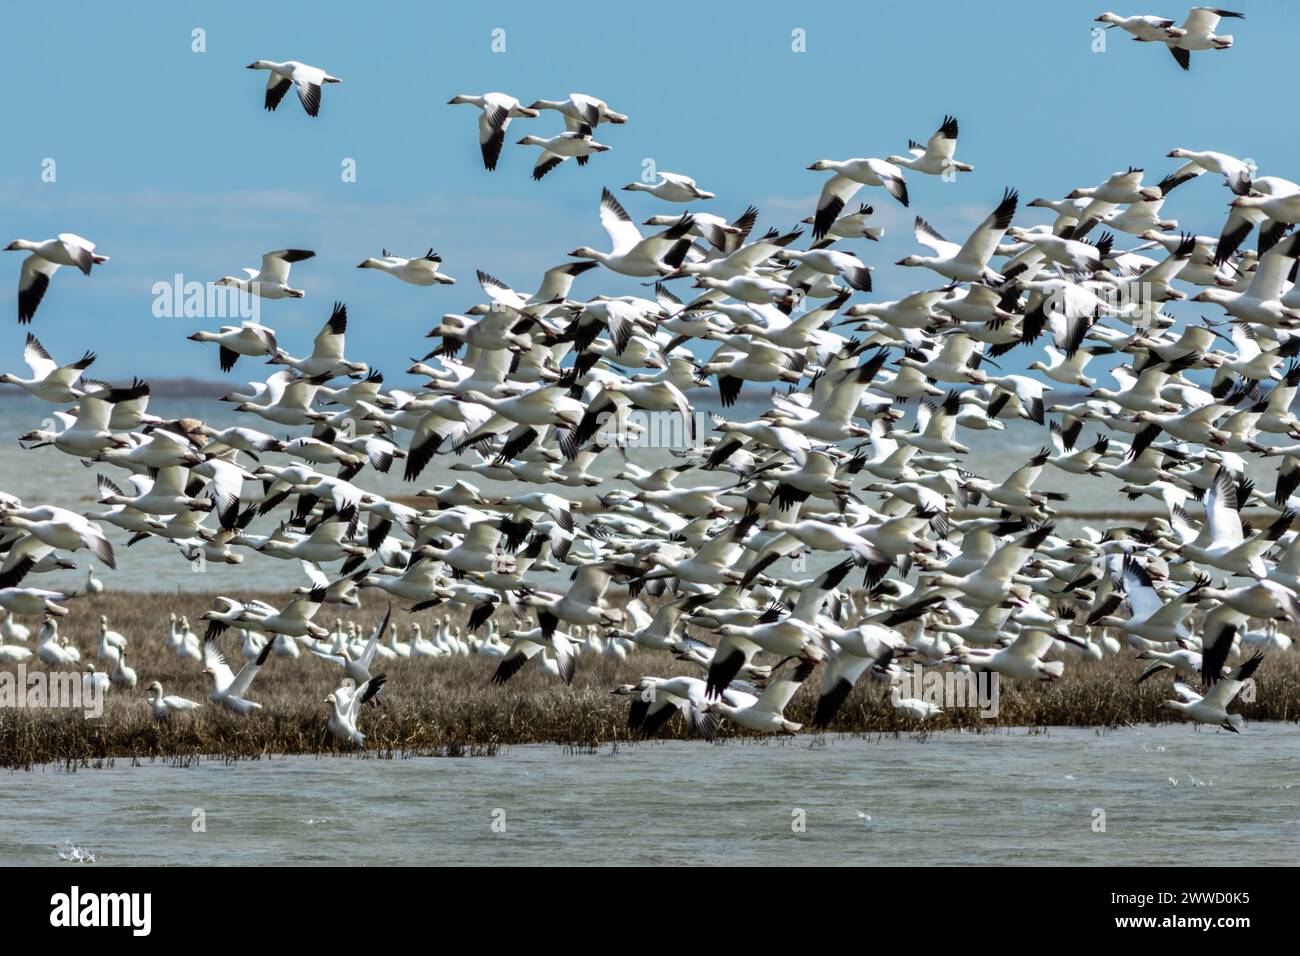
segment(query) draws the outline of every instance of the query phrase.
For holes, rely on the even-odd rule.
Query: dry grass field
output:
[[[21,769],[54,762],[72,768],[119,759],[253,759],[271,754],[343,754],[325,729],[329,706],[323,700],[340,682],[340,668],[306,654],[297,659],[272,656],[252,685],[250,696],[265,708],[251,717],[234,716],[212,705],[162,724],[154,720],[144,692],[150,680],[161,680],[166,692],[206,702],[209,686],[198,662],[180,659],[163,647],[168,612],[189,615],[194,631],[203,634],[198,617],[211,603],[211,595],[116,592],[79,600],[60,630],[81,648],[84,663],[94,660],[100,613],[108,615],[111,627],[128,638],[127,662],[140,675],[137,689],[109,691],[102,719],[86,721],[80,711],[0,709],[0,766]],[[581,655],[573,685],[568,688],[530,663],[504,687],[489,684],[498,661],[485,656],[381,661],[376,667],[390,677],[379,707],[365,708],[360,721],[369,756],[488,755],[512,745],[544,742],[583,750],[629,740],[626,699],[610,696],[611,687],[650,674],[701,673],[661,652],[636,651],[623,662],[607,656]],[[984,720],[973,710],[950,710],[920,725],[891,708],[883,681],[862,680],[828,730],[852,734],[891,734],[959,728],[979,732],[997,727],[1075,725],[1101,728],[1166,721],[1173,715],[1159,705],[1171,695],[1171,677],[1160,674],[1137,687],[1135,679],[1145,666],[1129,652],[1101,661],[1068,658],[1065,677],[1051,685],[1002,681],[998,717]],[[1300,654],[1272,653],[1258,672],[1256,701],[1236,704],[1247,720],[1296,720],[1300,701]],[[323,610],[317,620],[331,627],[336,616],[356,620],[367,631],[382,616],[384,605],[372,599],[363,612]],[[816,702],[816,675],[799,692],[786,714],[795,721],[810,721]],[[419,620],[427,638],[434,632],[438,610],[413,615],[393,610],[404,641],[410,621]],[[222,645],[235,670],[240,666],[238,637],[227,631]],[[674,718],[660,735],[685,736],[683,722]],[[746,733],[724,722],[720,738]],[[285,596],[267,594],[265,600],[281,604]],[[44,667],[33,656],[28,670]]]

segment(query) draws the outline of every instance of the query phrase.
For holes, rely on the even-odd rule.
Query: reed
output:
[[[117,593],[100,594],[78,601],[60,630],[82,649],[83,665],[94,660],[100,613],[129,640],[126,659],[141,677],[136,690],[110,690],[102,718],[87,721],[79,711],[0,709],[0,767],[29,768],[46,764],[91,768],[117,760],[153,760],[185,765],[201,759],[244,760],[291,754],[343,754],[325,729],[329,706],[323,699],[339,684],[339,668],[305,653],[298,659],[271,656],[249,693],[265,710],[245,719],[209,705],[164,724],[154,721],[143,690],[151,680],[161,680],[167,692],[206,702],[209,683],[197,662],[182,660],[163,647],[168,612],[188,615],[196,632],[203,633],[197,618],[211,603],[212,594]],[[490,756],[511,745],[550,743],[581,750],[629,742],[626,700],[608,694],[615,684],[635,682],[642,674],[700,673],[660,652],[636,651],[624,661],[591,655],[580,656],[574,685],[566,687],[531,664],[501,688],[488,683],[498,661],[482,656],[383,661],[376,666],[390,677],[379,707],[365,708],[360,727],[368,736],[364,757],[384,759],[417,756]],[[961,729],[978,732],[1013,726],[1092,726],[1100,728],[1167,721],[1176,716],[1159,705],[1172,695],[1168,676],[1159,675],[1138,686],[1134,681],[1145,665],[1127,652],[1108,660],[1069,659],[1064,679],[1051,684],[1001,681],[998,716],[985,720],[973,709],[948,710],[920,725],[892,708],[883,682],[864,680],[853,691],[828,731],[852,735]],[[1272,654],[1258,673],[1256,701],[1237,703],[1246,720],[1296,721],[1300,689],[1300,661],[1294,653]],[[355,620],[366,632],[381,618],[385,605],[371,599],[364,610],[336,614],[325,608],[317,620],[331,627],[336,616]],[[786,710],[792,721],[810,722],[816,704],[816,675]],[[438,609],[413,615],[394,609],[404,640],[408,624],[417,619],[428,636],[441,616]],[[229,631],[221,643],[235,670],[240,666],[239,640]],[[660,736],[685,736],[680,720],[673,720]],[[720,739],[746,734],[724,721]],[[266,601],[283,603],[284,594],[265,594]],[[32,657],[28,670],[44,668]]]

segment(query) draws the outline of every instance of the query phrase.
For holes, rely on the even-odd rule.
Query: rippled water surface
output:
[[[159,764],[69,772],[51,769],[5,774],[0,789],[0,864],[57,864],[56,845],[69,841],[95,854],[98,864],[696,864],[1046,864],[1139,865],[1205,863],[1224,866],[1300,863],[1300,727],[1260,723],[1239,736],[1178,724],[1100,732],[1083,729],[935,734],[925,739],[828,737],[705,745],[692,742],[651,743],[578,755],[554,746],[519,746],[490,758],[351,759],[302,757],[178,768]],[[206,833],[191,832],[196,807],[206,811]]]

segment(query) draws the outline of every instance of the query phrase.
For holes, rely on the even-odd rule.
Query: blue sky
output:
[[[1215,149],[1256,160],[1262,172],[1296,178],[1300,128],[1284,111],[1300,21],[1295,3],[1233,0],[1248,19],[1224,23],[1237,45],[1227,52],[1196,54],[1186,75],[1165,51],[1109,31],[1107,53],[1092,53],[1090,31],[1102,2],[882,3],[427,4],[293,3],[172,3],[5,5],[0,43],[0,94],[7,131],[0,160],[0,239],[43,239],[65,230],[91,237],[112,260],[89,279],[66,270],[56,277],[32,327],[59,358],[95,349],[100,376],[219,377],[214,347],[184,341],[203,321],[153,318],[151,285],[176,273],[204,282],[258,263],[262,251],[287,246],[313,248],[319,256],[293,269],[308,298],[265,303],[261,317],[300,355],[337,297],[350,306],[349,354],[386,371],[394,383],[441,313],[462,311],[481,298],[473,272],[480,267],[525,290],[577,245],[608,246],[595,214],[599,192],[637,179],[644,159],[693,177],[719,197],[699,208],[729,216],[757,204],[761,226],[788,227],[811,210],[824,175],[804,170],[814,159],[901,153],[909,137],[924,140],[947,112],[962,123],[958,157],[977,168],[954,183],[910,175],[912,208],[904,211],[879,189],[859,193],[885,215],[886,241],[856,247],[875,271],[879,299],[934,285],[934,276],[890,265],[915,247],[909,225],[917,212],[956,240],[992,207],[1008,184],[1028,198],[1061,195],[1129,165],[1145,165],[1151,183],[1175,167],[1169,148]],[[582,169],[569,162],[537,184],[529,176],[535,152],[513,140],[560,129],[558,113],[512,124],[497,173],[483,171],[476,143],[476,109],[444,105],[451,95],[501,89],[525,101],[591,92],[632,117],[623,127],[601,127],[599,139],[614,147]],[[256,58],[309,61],[345,80],[325,89],[320,118],[310,119],[290,95],[275,114],[261,109],[265,74],[243,69]],[[417,289],[354,266],[382,248],[416,255],[433,246],[457,286]],[[1164,209],[1190,229],[1218,234],[1229,195],[1206,176],[1179,189]],[[4,256],[0,340],[15,371],[24,331],[14,320],[13,297],[21,256]],[[601,269],[579,279],[578,296],[638,288]],[[634,218],[681,210],[645,195],[621,194]],[[240,380],[271,370],[243,361],[231,377]],[[1185,6],[1118,10],[1183,17]],[[57,162],[57,182],[40,182],[43,159]],[[805,30],[807,52],[791,52],[791,30]],[[356,160],[357,182],[341,181],[343,159]],[[505,29],[506,53],[491,52],[493,29]],[[206,31],[206,53],[190,50],[195,27]],[[1031,209],[1016,222],[1044,221]]]

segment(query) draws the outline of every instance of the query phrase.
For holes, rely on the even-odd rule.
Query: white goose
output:
[[[61,266],[73,266],[89,277],[93,266],[109,261],[109,257],[95,253],[95,244],[73,233],[61,233],[56,238],[40,241],[17,239],[6,246],[5,251],[24,251],[32,253],[22,262],[18,290],[18,322],[24,324],[31,321],[48,287],[50,279]]]
[[[806,168],[815,171],[831,170],[835,173],[823,186],[816,206],[813,234],[817,238],[824,236],[839,216],[848,200],[864,185],[884,187],[905,208],[909,203],[907,187],[901,168],[892,163],[875,158],[858,158],[841,161],[818,160]]]
[[[715,198],[715,194],[699,188],[694,179],[680,174],[659,171],[658,181],[651,183],[633,182],[622,188],[627,191],[636,191],[647,192],[659,199],[671,202],[684,203]]]
[[[96,355],[88,350],[77,362],[59,366],[40,342],[28,332],[23,354],[24,360],[32,372],[32,379],[23,379],[8,372],[0,376],[0,383],[16,385],[32,396],[52,403],[61,404],[76,401],[92,388],[88,381],[86,389],[78,387],[82,374],[96,359]]]
[[[327,727],[336,740],[360,747],[364,747],[365,735],[356,727],[361,706],[374,699],[387,681],[386,675],[379,674],[358,685],[350,680],[346,681],[324,700],[332,706],[332,712],[327,722]]]
[[[341,79],[328,74],[322,69],[296,61],[279,62],[266,60],[257,60],[246,67],[250,69],[269,71],[264,104],[266,111],[274,111],[290,88],[294,87],[305,110],[309,116],[316,117],[320,109],[322,85],[342,83]]]
[[[158,681],[152,681],[146,690],[146,695],[156,720],[169,720],[173,714],[200,709],[202,704],[186,698],[174,695],[164,695],[162,684]]]
[[[381,258],[368,257],[359,264],[357,268],[378,270],[409,284],[420,286],[428,286],[442,284],[450,285],[455,283],[454,279],[439,272],[438,267],[443,260],[431,247],[425,255],[417,258],[405,258],[392,254],[387,249],[381,250]]]
[[[480,95],[457,95],[448,101],[448,105],[470,104],[482,110],[479,122],[479,139],[484,165],[488,171],[495,171],[504,142],[505,131],[512,118],[534,118],[540,115],[539,110],[522,106],[516,98],[500,92],[491,92]]]
[[[315,257],[315,251],[296,249],[282,249],[265,253],[262,257],[260,270],[244,269],[245,277],[224,276],[215,284],[237,288],[244,292],[268,299],[301,298],[305,295],[304,291],[290,287],[288,283],[292,264]]]

